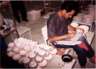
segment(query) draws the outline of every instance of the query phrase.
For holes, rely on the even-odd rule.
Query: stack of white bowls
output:
[[[57,50],[53,47],[49,46],[45,44],[38,44],[38,42],[31,40],[30,40],[23,38],[17,38],[19,39],[15,39],[14,42],[9,43],[8,46],[7,53],[9,57],[12,57],[12,59],[17,61],[22,64],[23,64],[28,67],[33,68],[38,68],[36,69],[42,68],[46,66],[49,60],[50,61],[52,59],[52,55],[56,54],[57,52]]]

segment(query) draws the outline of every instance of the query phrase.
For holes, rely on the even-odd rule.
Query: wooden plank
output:
[[[93,33],[95,32],[87,32],[86,34],[86,38],[89,44],[91,44],[95,34]]]

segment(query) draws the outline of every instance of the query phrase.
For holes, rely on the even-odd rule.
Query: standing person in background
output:
[[[27,16],[27,12],[25,6],[24,1],[12,1],[10,2],[12,7],[14,17],[20,24],[21,20],[22,18],[22,20],[27,22],[28,21]],[[21,16],[21,17],[20,18],[20,16]]]
[[[19,63],[13,60],[11,59],[13,58],[8,57],[7,52],[8,45],[7,44],[5,40],[8,35],[11,35],[9,34],[15,31],[15,28],[11,29],[13,28],[7,28],[6,24],[3,19],[3,17],[0,12],[0,66],[3,68],[24,68],[24,66],[19,64],[17,64]]]

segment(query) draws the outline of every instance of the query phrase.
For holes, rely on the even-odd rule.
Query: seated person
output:
[[[76,15],[79,11],[79,6],[78,2],[72,1],[65,1],[61,6],[61,8],[58,12],[51,15],[47,23],[48,35],[48,41],[51,42],[63,40],[69,40],[74,37],[76,33],[76,29],[70,25],[71,22],[74,15]],[[78,56],[79,62],[81,66],[81,67],[85,67],[87,59],[87,57],[91,59],[91,61],[95,63],[96,62],[95,55],[94,51],[93,50],[89,44],[88,44],[86,40],[83,36],[81,37],[79,38],[81,39],[77,39],[82,42],[80,44],[76,46],[72,46],[73,50],[74,49]],[[59,48],[57,49],[59,54],[62,55],[63,55],[64,51],[64,48],[62,47],[63,48]],[[68,34],[68,29],[69,27],[72,31],[71,33],[69,32]],[[66,47],[71,47],[69,46],[68,46]]]

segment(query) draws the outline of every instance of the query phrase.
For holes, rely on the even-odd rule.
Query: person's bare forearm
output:
[[[11,32],[12,31],[7,31],[9,32],[0,32],[0,36],[1,35],[4,37],[8,36]]]
[[[51,42],[56,41],[62,40],[69,39],[75,35],[73,34],[65,34],[67,35],[57,36],[49,37],[48,40],[49,41]]]
[[[52,36],[54,37],[50,37],[48,40],[51,42],[61,40],[65,39],[65,36]]]
[[[11,33],[17,30],[15,28],[11,28],[9,31],[5,31],[5,32],[2,30],[0,30],[0,35],[4,36],[5,37],[9,35]]]

